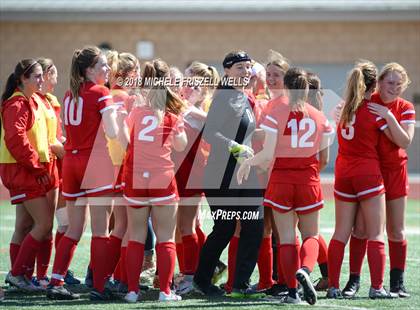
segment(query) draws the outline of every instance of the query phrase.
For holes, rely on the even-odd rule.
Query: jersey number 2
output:
[[[147,126],[140,131],[138,136],[138,140],[143,141],[153,142],[154,140],[154,136],[150,135],[149,133],[158,127],[158,118],[155,116],[148,115],[150,116],[145,116],[142,120],[142,124]]]

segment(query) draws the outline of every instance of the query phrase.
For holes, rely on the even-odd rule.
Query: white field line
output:
[[[369,308],[359,307],[349,306],[339,305],[323,304],[319,304],[322,308],[333,309],[344,309],[361,310],[366,310],[368,309],[371,310],[376,308]],[[318,304],[317,305],[318,307]]]

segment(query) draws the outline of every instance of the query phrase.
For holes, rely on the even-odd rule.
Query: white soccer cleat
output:
[[[177,295],[173,292],[172,291],[168,294],[164,293],[166,292],[161,291],[159,294],[159,301],[163,302],[172,301],[178,301],[182,300],[182,297],[178,295]]]
[[[33,292],[38,290],[32,285],[30,285],[30,282],[26,280],[26,279],[23,275],[13,276],[11,272],[9,272],[6,277],[5,282],[10,285],[15,287],[26,292]]]
[[[178,285],[176,290],[176,294],[180,295],[184,295],[192,291],[193,289],[193,276],[191,275],[185,275]]]
[[[131,291],[129,292],[125,295],[124,300],[128,302],[129,303],[136,303],[138,301],[140,294],[135,293],[137,292]]]

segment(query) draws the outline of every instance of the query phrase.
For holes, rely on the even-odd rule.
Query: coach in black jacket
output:
[[[199,264],[194,277],[194,287],[206,295],[218,295],[222,293],[218,288],[211,284],[211,279],[217,263],[222,252],[228,244],[234,233],[237,219],[241,220],[241,230],[236,261],[236,267],[233,288],[233,292],[241,294],[250,294],[249,279],[256,265],[259,249],[263,234],[263,218],[262,195],[256,172],[251,170],[247,181],[239,186],[236,180],[236,172],[240,163],[243,159],[252,155],[251,139],[256,127],[256,122],[253,110],[253,103],[243,91],[251,74],[251,60],[245,52],[233,52],[226,55],[223,64],[226,73],[216,91],[209,111],[204,129],[203,138],[212,146],[205,172],[204,183],[204,189],[213,217],[214,223],[213,230],[209,235],[201,251]],[[244,211],[253,211],[258,212],[258,219],[243,219]]]

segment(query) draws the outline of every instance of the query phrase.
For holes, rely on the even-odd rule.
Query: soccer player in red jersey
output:
[[[264,234],[258,258],[258,266],[260,273],[260,279],[258,285],[258,289],[269,288],[265,293],[272,295],[277,295],[283,292],[287,292],[287,288],[283,273],[281,269],[279,256],[280,254],[280,239],[274,222],[273,211],[270,207],[264,207]],[[277,52],[270,50],[268,60],[266,67],[266,82],[271,99],[266,104],[261,112],[261,116],[257,122],[261,125],[265,118],[271,106],[281,103],[285,96],[284,85],[284,76],[290,66],[287,59]],[[271,167],[263,167],[261,171],[267,170],[262,174],[258,174],[263,177],[262,182],[264,189],[267,185]],[[272,285],[270,288],[269,284],[273,275],[269,268],[273,268],[273,261],[276,261],[277,283]],[[256,153],[262,149],[264,138],[261,143],[253,144]],[[273,256],[272,244],[272,234],[274,232],[276,256]],[[266,131],[262,130],[263,134]]]
[[[110,69],[105,56],[97,47],[89,46],[74,52],[71,67],[70,91],[66,93],[64,100],[64,120],[67,138],[63,166],[63,187],[62,192],[68,208],[69,226],[65,234],[61,239],[55,257],[51,281],[47,291],[47,297],[54,299],[74,299],[80,297],[63,287],[64,278],[76,247],[86,225],[88,204],[90,208],[92,233],[91,248],[91,261],[93,272],[94,287],[90,294],[91,300],[107,300],[113,298],[111,292],[104,287],[113,257],[110,258],[108,228],[111,207],[104,199],[100,204],[93,200],[88,200],[87,197],[100,196],[113,191],[114,170],[106,146],[106,136],[111,139],[117,137],[118,130],[115,119],[114,107],[111,95],[108,88],[103,85],[107,82]]]
[[[404,233],[405,227],[405,210],[407,203],[408,186],[407,167],[407,154],[405,150],[411,143],[415,130],[415,112],[413,104],[400,97],[407,87],[410,81],[406,71],[402,66],[396,63],[388,63],[381,71],[378,81],[378,91],[372,95],[368,106],[373,113],[387,122],[390,134],[380,136],[378,148],[378,153],[380,161],[381,172],[384,180],[386,205],[386,227],[388,240],[390,261],[390,293],[392,297],[410,297],[404,286],[404,276],[407,248],[407,241]],[[367,244],[363,217],[359,213],[350,243],[350,278],[343,292],[344,296],[354,297],[360,286],[360,275]]]
[[[58,181],[59,186],[58,193],[58,201],[56,204],[55,216],[57,221],[57,228],[54,242],[56,249],[61,238],[64,234],[68,225],[68,218],[65,200],[61,193],[62,189],[62,161],[64,154],[64,149],[63,144],[66,139],[63,133],[61,115],[61,105],[56,96],[53,95],[54,89],[57,84],[58,74],[57,69],[51,59],[40,58],[38,61],[41,65],[43,69],[44,79],[41,92],[42,94],[42,98],[48,101],[49,105],[54,109],[57,121],[52,123],[56,123],[56,131],[52,128],[51,132],[55,132],[56,134],[57,141],[50,145],[52,151],[55,155],[56,165],[57,163]],[[66,284],[71,285],[80,284],[80,280],[76,278],[71,270],[68,270],[64,278]],[[46,281],[40,280],[37,282],[44,286]]]
[[[188,293],[193,289],[192,284],[200,253],[200,242],[195,228],[199,225],[198,218],[201,199],[203,195],[203,183],[204,169],[206,164],[209,151],[209,146],[201,137],[207,114],[204,110],[208,101],[211,101],[214,89],[211,85],[217,85],[220,79],[216,69],[201,62],[194,62],[185,70],[185,77],[190,79],[190,84],[184,85],[182,91],[182,95],[188,104],[188,108],[184,114],[185,132],[187,136],[188,142],[187,146],[183,152],[174,152],[172,157],[176,166],[176,177],[179,195],[181,199],[178,211],[177,226],[182,236],[184,268],[183,273],[184,276],[177,286],[177,294],[182,295]]]
[[[315,290],[320,291],[327,290],[328,286],[328,267],[327,263],[328,259],[328,247],[325,240],[321,234],[318,235],[319,247],[319,252],[317,261],[322,277],[316,281]],[[319,77],[315,74],[309,71],[307,75],[309,85],[308,102],[313,106],[322,112],[323,106],[323,101],[322,99],[323,95],[323,91],[321,85],[321,81]],[[322,159],[326,161],[325,163],[321,163],[321,166],[325,167],[330,158],[323,157]]]
[[[339,123],[337,128],[339,148],[335,169],[335,182],[334,186],[336,218],[335,231],[328,248],[328,264],[329,286],[326,298],[340,298],[339,281],[345,246],[351,234],[359,204],[367,227],[368,249],[368,258],[371,277],[371,286],[368,297],[375,298],[387,298],[388,294],[383,287],[383,281],[385,264],[384,241],[385,209],[385,191],[381,173],[377,148],[380,136],[388,126],[384,120],[369,112],[368,101],[375,89],[377,78],[377,69],[371,62],[365,61],[357,63],[350,73],[347,83],[345,99]]]
[[[58,171],[58,158],[64,156],[64,149],[62,144],[57,137],[58,121],[57,116],[50,100],[52,99],[49,93],[53,91],[54,87],[57,83],[57,71],[51,59],[41,58],[36,61],[41,65],[43,72],[43,83],[40,91],[34,94],[33,97],[36,101],[44,110],[48,133],[48,142],[51,150],[50,155],[50,162],[48,165],[51,176],[51,189],[47,192],[47,197],[50,209],[49,209],[54,215],[58,200],[58,196],[60,179]],[[42,244],[37,256],[36,262],[37,266],[37,273],[36,277],[32,277],[33,265],[28,271],[26,275],[31,279],[33,284],[41,288],[45,289],[48,284],[47,271],[49,264],[53,243],[51,234]]]
[[[126,258],[128,281],[128,292],[124,299],[128,302],[133,303],[139,299],[139,279],[144,256],[144,244],[146,239],[148,218],[151,214],[155,232],[157,237],[157,265],[159,272],[160,292],[159,301],[177,301],[182,299],[170,290],[170,286],[175,266],[175,259],[176,253],[174,239],[177,211],[178,193],[175,179],[174,164],[171,158],[172,149],[182,151],[186,147],[187,141],[183,121],[180,115],[185,105],[164,83],[169,74],[168,64],[158,59],[144,65],[143,83],[149,77],[163,83],[159,85],[144,85],[145,100],[143,104],[135,107],[130,114],[127,121],[130,135],[130,143],[126,155],[123,179],[125,183],[124,196],[129,205],[127,210],[129,239]]]
[[[0,172],[3,183],[10,193],[12,204],[18,204],[16,211],[16,227],[18,228],[12,238],[10,249],[12,268],[6,278],[6,282],[25,291],[31,291],[36,289],[25,276],[29,268],[33,268],[36,256],[43,244],[50,236],[53,223],[53,213],[50,209],[46,195],[51,188],[51,178],[49,169],[51,160],[48,139],[48,131],[43,107],[33,99],[34,93],[41,90],[43,79],[43,73],[41,65],[35,59],[24,59],[17,64],[14,71],[8,78],[1,100],[1,119]]]
[[[238,183],[245,177],[250,166],[260,165],[276,157],[264,199],[264,205],[273,208],[276,227],[279,233],[281,249],[279,258],[288,288],[288,294],[284,301],[286,303],[300,303],[300,298],[297,292],[297,280],[303,287],[305,300],[310,304],[314,304],[317,298],[315,289],[312,285],[309,275],[313,268],[318,256],[318,249],[319,211],[323,206],[323,201],[319,176],[320,162],[325,164],[325,160],[317,160],[317,154],[321,158],[328,157],[328,136],[334,132],[324,115],[306,102],[309,86],[305,70],[297,68],[290,68],[284,76],[284,84],[287,95],[281,102],[271,106],[261,127],[266,133],[263,150],[250,159],[246,160],[238,172]],[[299,260],[296,245],[296,218],[299,222],[299,228],[304,239]]]
[[[138,86],[134,84],[139,83],[140,71],[140,65],[138,59],[130,53],[120,53],[116,51],[108,51],[107,56],[108,64],[111,69],[109,82],[114,103],[116,107],[118,131],[120,135],[120,139],[108,139],[108,148],[115,171],[115,181],[114,185],[115,191],[114,197],[122,197],[122,186],[123,162],[128,141],[124,141],[123,133],[125,121],[135,101],[136,96],[129,94]],[[125,205],[117,205],[113,204],[113,213],[115,217],[114,226],[110,238],[110,251],[116,254],[111,256],[117,261],[111,262],[110,277],[119,261],[117,273],[116,271],[113,278],[122,283],[121,288],[127,286],[127,280],[125,264],[125,257],[128,240],[128,234],[125,238],[127,227],[127,213]]]
[[[187,102],[189,106],[184,114],[184,118],[185,130],[188,142],[187,146],[183,152],[176,152],[171,154],[176,166],[176,178],[179,195],[181,199],[178,210],[177,225],[182,237],[183,259],[184,267],[182,280],[177,284],[177,294],[182,295],[192,291],[193,276],[197,267],[200,250],[200,242],[195,228],[199,225],[198,220],[199,209],[202,196],[204,195],[202,185],[205,167],[209,150],[209,146],[201,137],[207,114],[204,109],[207,104],[207,101],[211,101],[214,88],[211,86],[219,84],[219,76],[215,68],[199,62],[193,62],[186,70],[185,76],[190,79],[191,84],[186,84],[182,90],[182,96]]]

